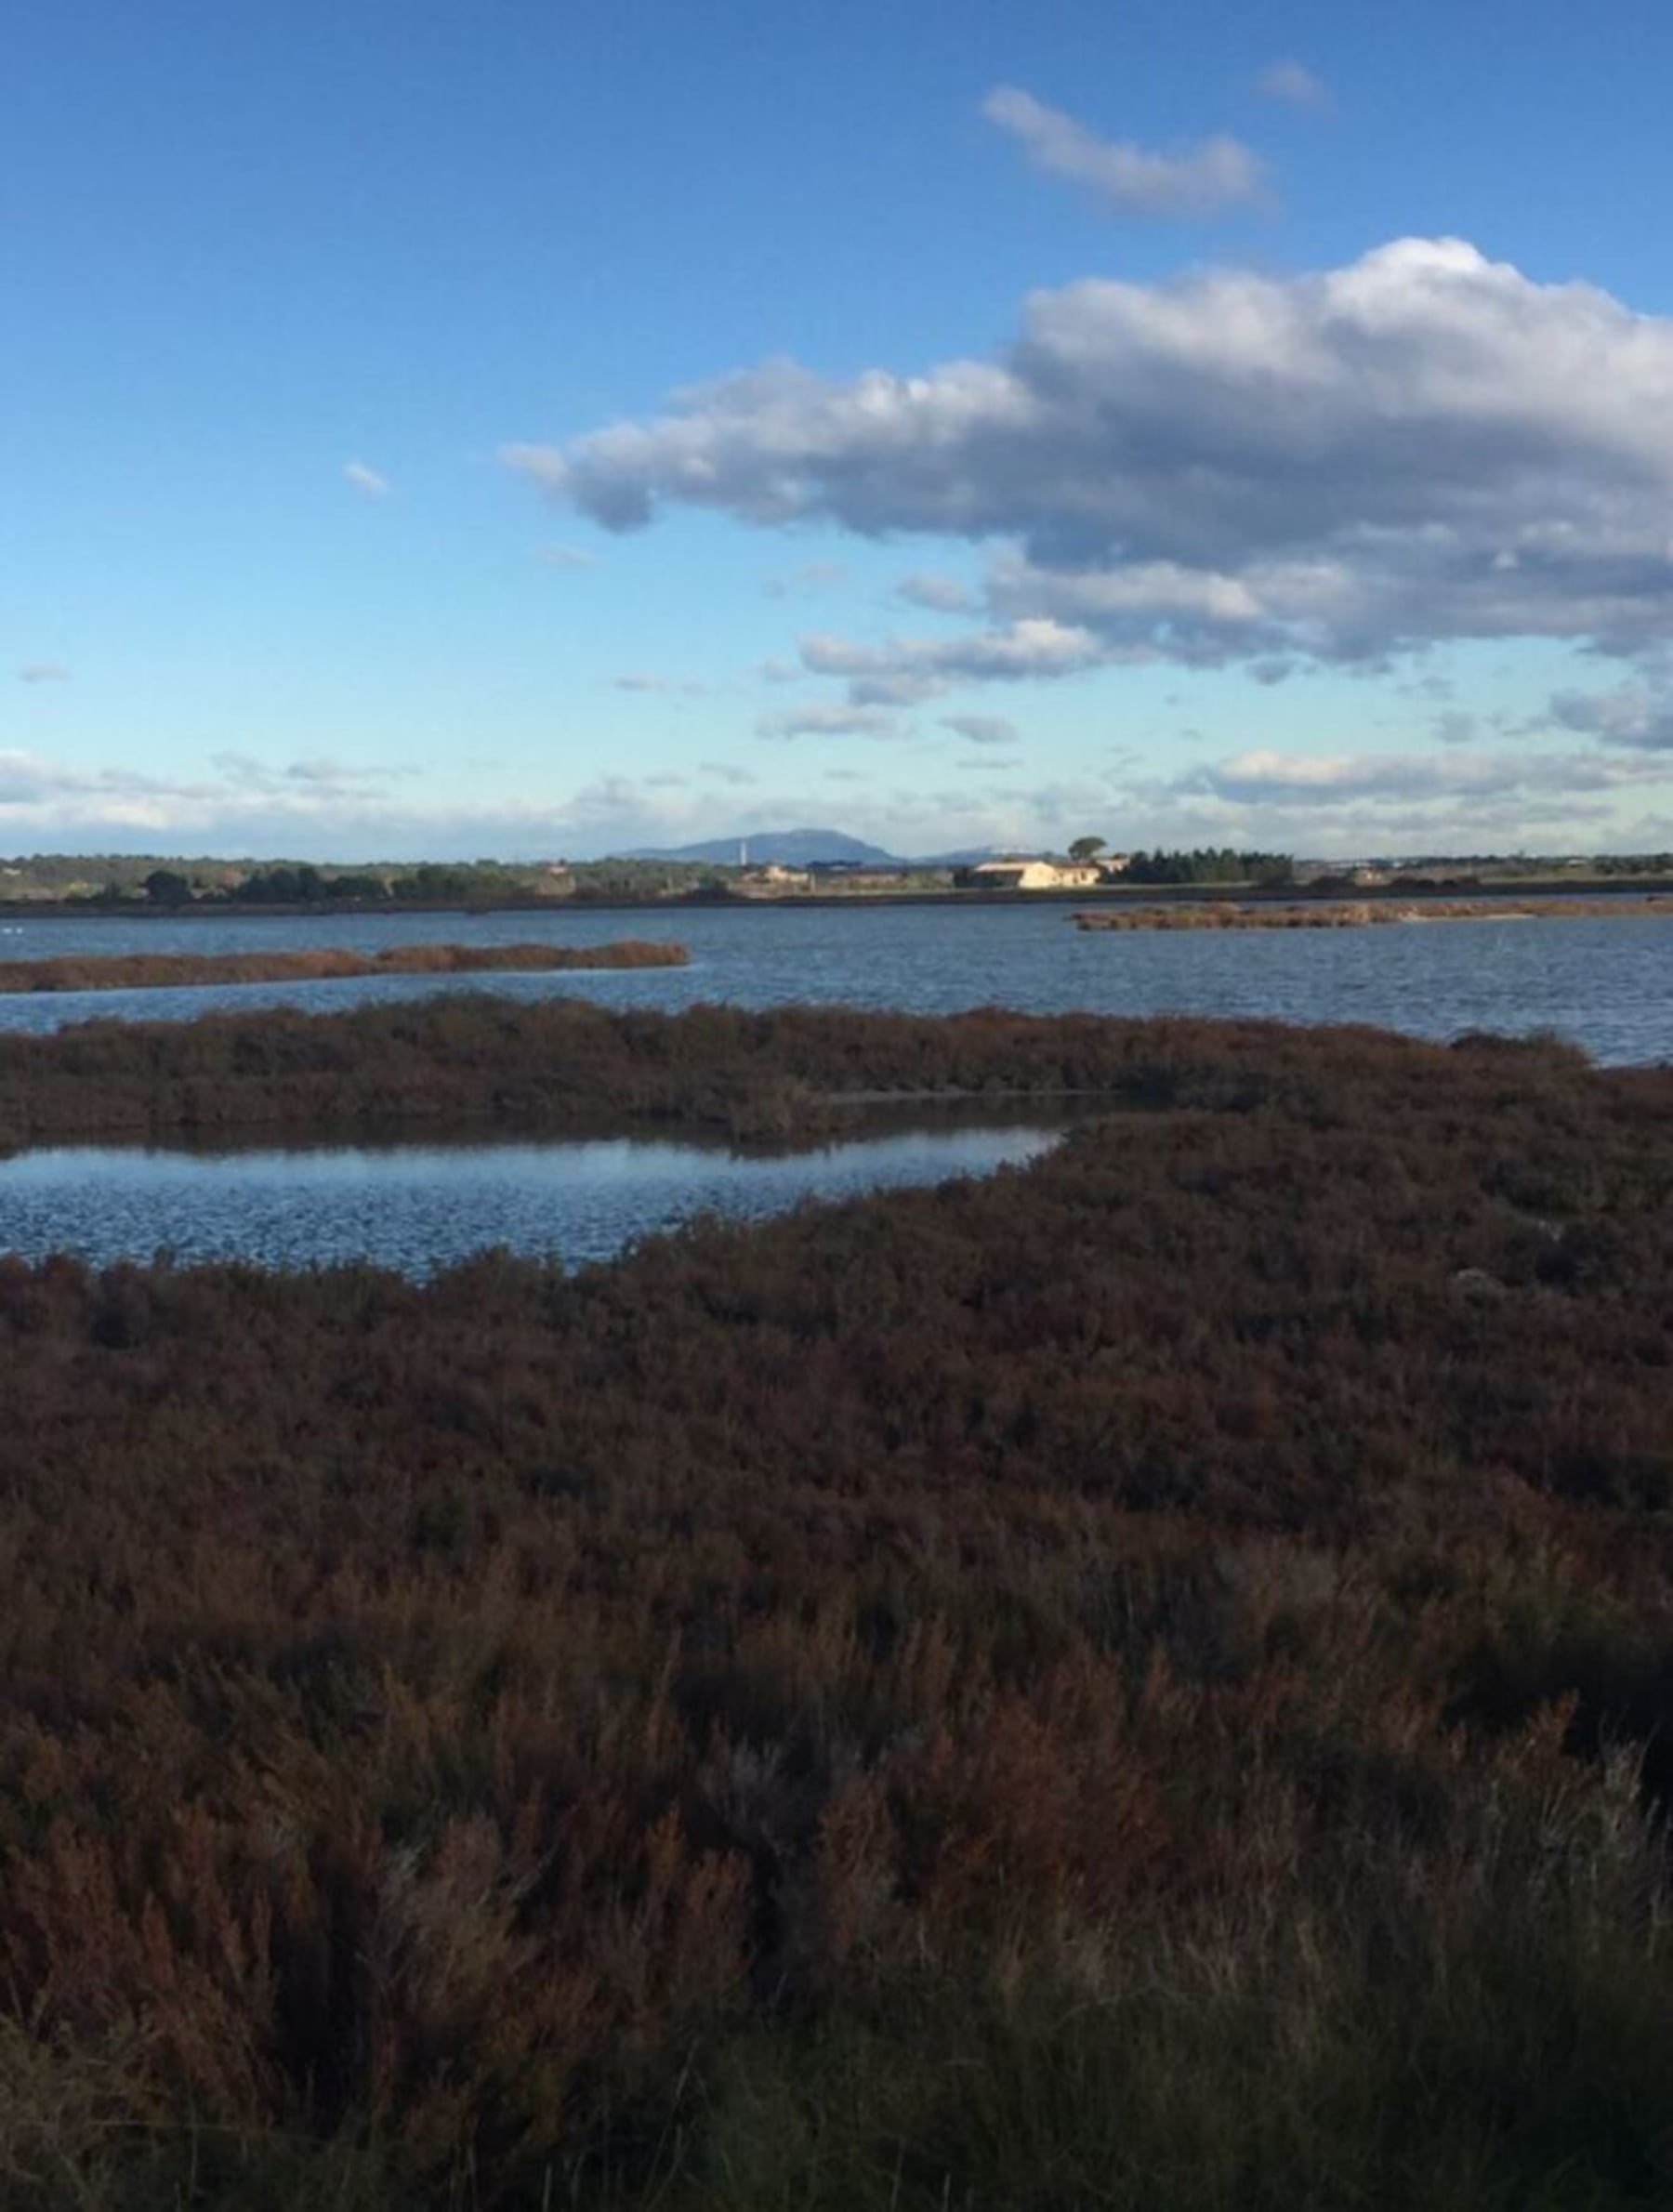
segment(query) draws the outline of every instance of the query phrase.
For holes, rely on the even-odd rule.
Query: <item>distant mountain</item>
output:
[[[973,866],[990,861],[1049,859],[1055,857],[1044,849],[1026,849],[1015,846],[991,845],[924,856],[915,856],[913,864],[923,868],[955,868]]]
[[[641,849],[622,856],[627,859],[706,863],[737,864],[743,850],[751,865],[805,866],[815,862],[848,862],[876,865],[896,864],[894,856],[875,846],[831,829],[806,828],[786,831],[755,833],[744,836],[709,840],[672,849]]]

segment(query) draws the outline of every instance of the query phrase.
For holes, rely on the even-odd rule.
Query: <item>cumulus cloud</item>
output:
[[[70,679],[70,671],[65,665],[52,662],[36,662],[24,665],[17,670],[18,680],[30,685],[37,685],[65,682]]]
[[[1446,639],[1545,637],[1633,652],[1673,636],[1673,319],[1638,313],[1584,283],[1539,283],[1458,240],[1400,240],[1343,267],[1298,276],[1211,268],[1155,284],[1091,280],[1033,296],[1015,342],[1000,359],[837,381],[782,361],[678,395],[663,415],[605,428],[561,448],[512,447],[507,460],[550,496],[615,531],[642,527],[666,504],[718,510],[758,527],[830,522],[865,536],[951,537],[995,547],[988,612],[999,636],[1038,622],[1091,640],[1057,663],[1058,673],[1138,651],[1200,665],[1287,657],[1375,665],[1407,648]],[[935,682],[1009,672],[981,652],[961,671],[916,640],[895,675]]]
[[[1336,103],[1329,87],[1316,73],[1293,58],[1277,59],[1262,72],[1257,80],[1256,88],[1261,98],[1294,108],[1320,112],[1330,112]]]
[[[1004,718],[977,714],[942,717],[942,726],[969,743],[983,747],[1005,748],[1015,747],[1020,742],[1020,734],[1015,725]]]
[[[1105,140],[1071,116],[1016,86],[998,86],[987,95],[981,109],[984,117],[1015,139],[1036,167],[1087,187],[1113,215],[1196,218],[1260,199],[1265,186],[1265,165],[1240,141],[1222,136],[1162,153],[1129,142]]]
[[[389,481],[375,469],[360,460],[353,460],[343,466],[342,476],[352,487],[369,498],[381,499],[389,495],[392,490]]]

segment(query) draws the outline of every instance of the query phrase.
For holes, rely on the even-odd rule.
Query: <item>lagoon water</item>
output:
[[[199,954],[345,946],[369,950],[412,941],[596,943],[627,936],[678,939],[692,955],[686,968],[621,972],[370,978],[141,992],[0,996],[0,1034],[90,1019],[180,1019],[205,1011],[289,1004],[323,1008],[427,996],[440,989],[494,990],[515,997],[585,996],[611,1005],[676,1007],[708,999],[762,1007],[798,1000],[937,1013],[994,1002],[1041,1013],[1075,1008],[1137,1016],[1162,1012],[1372,1024],[1442,1039],[1474,1028],[1518,1034],[1548,1029],[1576,1041],[1604,1064],[1673,1060],[1673,918],[1451,922],[1333,930],[1078,933],[1062,904],[798,907],[791,905],[536,914],[257,917],[140,921],[112,917],[28,919],[0,925],[0,960],[141,952]]]
[[[434,941],[595,943],[626,936],[674,938],[691,948],[689,968],[619,972],[389,977],[158,991],[0,996],[0,1035],[92,1019],[165,1020],[277,1005],[335,1008],[462,989],[672,1009],[708,999],[758,1007],[804,1000],[937,1014],[991,1003],[1040,1012],[1175,1013],[1372,1024],[1442,1039],[1469,1030],[1558,1032],[1608,1064],[1673,1060],[1673,919],[1486,921],[1327,930],[1080,934],[1063,905],[781,907],[541,915],[39,919],[0,925],[0,960],[140,952],[200,954]],[[925,1127],[779,1157],[741,1157],[711,1147],[626,1139],[208,1154],[125,1149],[43,1150],[0,1163],[0,1251],[72,1250],[99,1264],[171,1250],[180,1260],[234,1258],[286,1267],[367,1259],[419,1275],[491,1244],[577,1263],[609,1257],[637,1238],[711,1209],[752,1219],[800,1203],[973,1173],[1034,1157],[1057,1132],[1035,1126]]]
[[[836,1200],[876,1190],[930,1183],[1027,1162],[1057,1140],[1058,1129],[1014,1123],[1008,1126],[946,1126],[770,1156],[737,1154],[722,1147],[625,1139],[209,1152],[95,1147],[40,1149],[0,1161],[0,1249],[33,1258],[69,1250],[96,1264],[151,1259],[162,1249],[182,1262],[234,1259],[289,1268],[366,1260],[419,1276],[491,1245],[573,1265],[613,1257],[636,1239],[708,1212],[756,1220],[810,1200]]]

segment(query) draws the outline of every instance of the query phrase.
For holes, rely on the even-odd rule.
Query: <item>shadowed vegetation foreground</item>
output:
[[[8,2205],[231,2206],[1091,2207],[1174,2212],[1666,2205],[1673,2197],[1673,1963],[1660,1806],[1673,1788],[1673,1073],[1590,1072],[1561,1048],[1175,1024],[1086,1024],[1127,1068],[1122,1109],[1030,1170],[737,1230],[712,1224],[573,1278],[492,1255],[420,1287],[385,1274],[0,1265],[0,2200]],[[894,1035],[903,1082],[957,1062],[959,1024],[874,1027],[866,1081]]]
[[[425,975],[483,972],[634,969],[687,965],[690,955],[683,944],[625,941],[594,946],[565,946],[536,942],[485,945],[404,943],[368,953],[338,948],[207,955],[67,955],[38,960],[0,960],[0,993],[89,992],[415,974]]]

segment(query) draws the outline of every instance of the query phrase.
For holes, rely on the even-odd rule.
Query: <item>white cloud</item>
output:
[[[1132,143],[1102,139],[1074,118],[1013,86],[994,88],[982,102],[981,114],[1021,144],[1035,167],[1087,187],[1109,212],[1119,215],[1192,218],[1259,200],[1264,192],[1266,166],[1249,149],[1223,135],[1163,153]]]
[[[941,725],[971,744],[984,747],[1009,748],[1020,744],[1020,734],[1015,725],[1004,718],[977,714],[944,717]]]
[[[800,640],[801,661],[810,673],[846,679],[850,702],[859,706],[904,704],[934,696],[963,683],[1023,680],[1067,676],[1097,665],[1107,656],[1092,631],[1046,617],[1022,619],[1001,627],[951,639],[893,638],[876,647],[832,635],[814,635]]]
[[[1001,359],[833,381],[783,361],[678,395],[664,415],[600,429],[562,448],[510,448],[507,461],[555,499],[617,531],[642,527],[665,503],[715,509],[766,528],[818,520],[871,537],[911,534],[995,545],[988,608],[999,634],[1038,621],[1091,637],[1060,669],[1143,651],[1201,665],[1288,657],[1375,665],[1408,647],[1455,638],[1542,637],[1635,652],[1673,635],[1673,320],[1638,313],[1585,283],[1538,283],[1457,240],[1401,240],[1338,269],[1297,276],[1211,268],[1155,284],[1091,280],[1032,297],[1017,340]],[[1006,669],[942,667],[936,646],[915,642],[895,697]]]
[[[762,717],[756,725],[758,736],[779,739],[810,736],[890,738],[900,733],[896,717],[881,705],[863,704],[846,706],[812,705],[792,708]]]
[[[373,467],[360,460],[350,460],[342,469],[343,478],[354,488],[369,498],[381,499],[390,495],[392,487],[389,480]]]
[[[1335,100],[1328,86],[1313,72],[1292,57],[1276,60],[1264,70],[1257,80],[1256,90],[1264,99],[1298,109],[1328,113],[1334,110]]]
[[[1596,754],[1458,754],[1315,755],[1253,749],[1188,771],[1172,784],[1174,792],[1203,794],[1244,803],[1278,800],[1291,807],[1337,806],[1349,799],[1524,798],[1533,796],[1605,793],[1643,783],[1656,771]]]
[[[375,796],[415,771],[347,763],[327,756],[308,756],[274,767],[244,750],[230,748],[210,755],[210,764],[220,777],[222,789],[268,798],[282,797],[304,808]],[[185,785],[182,791],[201,792],[202,786]]]
[[[1342,857],[1383,852],[1466,853],[1531,848],[1551,851],[1629,849],[1644,845],[1646,811],[1666,789],[1663,765],[1609,756],[1600,751],[1484,751],[1472,747],[1377,754],[1295,753],[1256,747],[1166,775],[1151,775],[1136,765],[1122,777],[1118,811],[1123,843],[1231,843]]]
[[[18,679],[28,685],[39,685],[70,681],[70,671],[65,665],[51,662],[37,662],[23,665],[17,671]]]
[[[94,850],[177,849],[189,837],[199,851],[215,843],[224,851],[296,850],[299,842],[317,847],[359,823],[420,821],[390,798],[401,772],[360,768],[314,756],[274,766],[239,750],[224,750],[211,757],[206,774],[165,775],[115,768],[79,768],[20,750],[0,753],[0,835],[20,848]]]
[[[541,548],[539,558],[543,565],[561,573],[585,571],[596,566],[596,556],[583,548],[566,545],[555,545]]]

